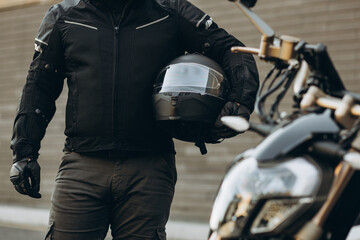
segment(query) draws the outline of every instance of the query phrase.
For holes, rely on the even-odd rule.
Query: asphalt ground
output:
[[[23,227],[19,226],[0,226],[0,240],[41,240],[45,239],[46,229],[39,229],[41,228],[35,229],[27,229]],[[184,240],[181,238],[176,238],[168,237],[168,240]],[[107,240],[112,240],[111,236],[109,235],[104,239]]]
[[[0,226],[0,239],[3,240],[40,240],[44,239],[45,235],[46,229],[27,229],[22,227],[12,226]],[[360,230],[358,229],[354,229],[353,231],[347,239],[348,240],[360,240]],[[167,239],[170,240],[183,240],[180,238],[171,238],[171,237]],[[109,235],[105,240],[110,240],[112,239]]]
[[[44,239],[47,229],[48,210],[44,209],[39,209],[10,206],[6,206],[0,205],[0,240],[40,240]],[[206,240],[209,228],[207,223],[192,222],[186,221],[172,221],[170,220],[166,226],[167,230],[168,240]],[[353,228],[346,240],[360,240],[360,226],[358,225]],[[112,240],[110,233],[105,240]]]
[[[49,210],[47,209],[27,208],[29,207],[16,206],[0,205],[0,240],[39,240],[44,239],[47,229]],[[208,223],[202,222],[176,221],[170,220],[166,226],[167,232],[168,240],[206,240],[209,229]],[[106,239],[107,240],[111,239],[110,233]]]
[[[21,227],[13,226],[0,226],[0,239],[3,240],[41,240],[45,238],[46,230],[47,229],[35,229],[31,230],[29,229],[25,229]],[[106,239],[106,240],[110,240],[112,239],[109,235]]]
[[[37,240],[44,239],[44,233],[40,231],[29,230],[16,228],[12,227],[0,227],[0,238],[6,240],[24,240],[22,239],[31,240]]]

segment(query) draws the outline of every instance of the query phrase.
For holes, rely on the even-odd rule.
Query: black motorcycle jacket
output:
[[[41,140],[44,136],[46,128],[55,113],[55,101],[61,93],[65,78],[69,89],[66,110],[65,149],[69,151],[86,152],[114,149],[129,151],[173,151],[172,138],[156,127],[153,117],[152,95],[153,85],[159,71],[171,60],[187,52],[196,52],[204,54],[220,64],[230,79],[228,100],[235,101],[246,106],[252,111],[258,84],[258,75],[255,62],[250,54],[234,54],[230,52],[231,46],[244,45],[225,31],[217,26],[209,16],[185,0],[130,0],[120,12],[115,12],[103,6],[99,0],[65,0],[51,7],[44,17],[35,40],[35,52],[23,91],[14,126],[11,147],[14,153],[14,162],[28,156],[37,157]]]

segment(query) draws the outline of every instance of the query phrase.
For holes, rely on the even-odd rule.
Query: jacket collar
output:
[[[108,6],[110,5],[106,4],[104,0],[87,0],[97,8],[101,10],[112,11],[116,11],[116,8],[112,7],[114,6]],[[125,7],[127,8],[137,6],[141,4],[141,2],[145,1],[149,1],[147,0],[122,0],[127,2],[123,5],[119,5],[120,11],[124,9]],[[123,1],[121,0],[114,0],[117,1]]]

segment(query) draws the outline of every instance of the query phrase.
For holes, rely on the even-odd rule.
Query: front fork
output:
[[[341,162],[336,170],[336,175],[333,184],[331,188],[327,199],[315,216],[313,217],[311,221],[305,224],[296,235],[295,238],[297,240],[316,240],[321,239],[324,233],[324,225],[329,216],[333,211],[335,206],[352,177],[355,171],[358,170],[353,167],[351,163],[347,161],[347,155],[343,156],[345,161]],[[360,163],[360,153],[348,153],[351,154],[352,161],[356,160],[357,163]]]
[[[215,231],[211,233],[209,239],[207,240],[221,240],[221,238],[216,231]]]
[[[353,148],[348,153],[344,155],[343,160],[336,169],[335,174],[335,179],[329,193],[328,198],[316,215],[306,224],[305,224],[295,236],[295,240],[314,240],[321,239],[324,233],[325,224],[339,199],[342,195],[344,191],[355,172],[355,171],[360,170],[360,157],[359,148],[352,144]],[[334,114],[336,121],[346,129],[354,128],[354,123],[358,120],[353,113],[352,109],[355,103],[354,99],[350,95],[345,95],[341,101],[334,104],[331,102],[326,104],[326,107],[321,101],[318,102],[323,94],[319,88],[315,86],[311,86],[308,92],[304,96],[300,105],[302,109],[306,109],[308,107],[316,104],[327,108],[336,109]],[[360,142],[360,135],[358,134],[353,143]],[[355,126],[357,133],[359,129]]]
[[[327,199],[315,216],[299,230],[294,237],[294,239],[299,240],[315,240],[324,239],[325,229],[326,224],[328,224],[329,216],[333,214],[336,209],[339,198],[343,196],[344,190],[348,191],[349,184],[354,185],[351,181],[354,176],[357,183],[359,178],[360,177],[354,175],[360,168],[360,153],[353,149],[351,151],[344,155],[343,160],[338,166],[335,171],[335,178],[329,192]],[[222,240],[222,239],[215,230],[214,232],[210,233],[209,240]],[[358,198],[354,196],[354,200]]]

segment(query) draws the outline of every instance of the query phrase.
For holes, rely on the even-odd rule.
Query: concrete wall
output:
[[[12,125],[21,91],[33,53],[33,40],[39,24],[51,2],[47,1],[38,1],[42,3],[0,9],[0,184],[0,204],[21,205],[48,208],[54,179],[60,159],[62,155],[65,104],[67,89],[65,88],[57,103],[57,112],[47,131],[47,135],[43,141],[39,161],[42,167],[42,173],[41,192],[44,197],[38,201],[18,194],[13,190],[8,178],[11,161],[11,153],[9,147]],[[269,1],[262,0],[258,4],[254,11],[274,28],[278,35],[284,34],[297,36],[311,43],[323,42],[328,45],[329,52],[336,66],[348,89],[360,93],[360,84],[356,84],[360,76],[359,64],[360,56],[360,0],[273,0]],[[201,156],[197,148],[189,143],[176,142],[177,152],[178,180],[171,218],[188,220],[207,221],[215,194],[228,164],[232,158],[245,149],[255,146],[261,139],[252,133],[246,133],[217,145],[208,145],[208,155]],[[192,0],[193,3],[205,11],[220,25],[236,36],[248,46],[259,47],[260,35],[257,31],[233,4],[224,0]],[[262,79],[271,66],[267,64],[258,62]],[[285,99],[284,109],[288,109],[291,102],[290,95]],[[254,114],[251,119],[257,120]],[[0,5],[4,0],[0,0]]]
[[[23,8],[29,5],[42,3],[46,3],[50,1],[47,0],[1,0],[0,3],[0,8],[3,12],[3,10],[8,10],[12,8]]]

